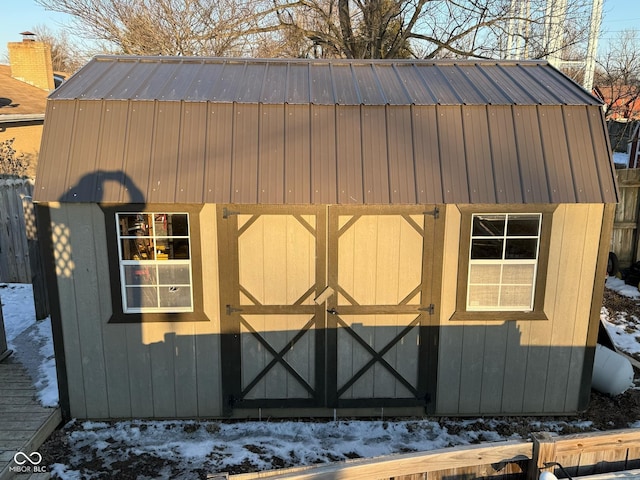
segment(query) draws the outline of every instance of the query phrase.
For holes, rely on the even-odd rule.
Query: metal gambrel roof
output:
[[[600,105],[600,101],[580,88],[558,71],[543,62],[451,61],[403,61],[260,59],[236,59],[181,57],[125,57],[98,56],[52,94],[50,99],[183,101],[192,102],[341,105],[485,105],[530,105]]]
[[[96,57],[49,96],[35,192],[37,201],[95,202],[328,204],[499,203],[616,203],[615,177],[605,125],[599,101],[545,62],[281,60],[144,57]]]

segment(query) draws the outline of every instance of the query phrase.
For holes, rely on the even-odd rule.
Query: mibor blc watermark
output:
[[[42,455],[37,452],[32,452],[29,454],[19,451],[14,455],[13,460],[16,465],[9,466],[9,471],[15,473],[44,473],[48,471],[46,465],[39,465],[42,461]]]

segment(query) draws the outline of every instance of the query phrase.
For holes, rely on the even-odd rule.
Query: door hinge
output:
[[[241,212],[231,210],[226,207],[223,207],[223,218],[226,219],[233,215],[237,215]]]
[[[433,315],[435,311],[435,305],[433,304],[431,304],[425,307],[418,308],[419,311],[423,311],[429,313],[427,314]]]
[[[227,315],[231,315],[236,312],[240,312],[243,310],[239,308],[235,308],[231,305],[227,304],[226,307],[226,313]]]
[[[422,212],[426,215],[431,215],[436,219],[440,218],[439,217],[439,208],[435,206],[434,210],[430,211]]]

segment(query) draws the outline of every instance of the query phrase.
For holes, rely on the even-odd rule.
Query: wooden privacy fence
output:
[[[558,465],[549,465],[553,462],[560,464],[571,477],[601,473],[618,472],[640,468],[640,429],[631,429],[606,432],[579,434],[561,437],[554,437],[546,433],[534,434],[531,441],[511,441],[450,448],[426,452],[392,455],[376,458],[354,460],[330,464],[236,475],[229,476],[231,480],[283,479],[292,480],[451,480],[486,479],[535,480],[542,471],[553,472],[558,478],[567,477]],[[220,477],[212,474],[210,478]]]
[[[621,267],[627,267],[639,260],[640,256],[638,237],[640,231],[638,227],[640,220],[639,196],[640,186],[640,169],[619,169],[616,171],[620,195],[620,199],[615,212],[613,233],[612,237],[610,250],[616,254]]]
[[[38,245],[35,213],[32,201],[33,183],[31,179],[14,176],[0,176],[0,282],[7,283],[32,283],[35,303],[36,319],[46,318],[49,314],[49,309],[47,297],[44,270]]]
[[[31,225],[35,225],[33,219],[25,218],[24,200],[28,202],[32,195],[33,183],[30,179],[10,176],[0,176],[0,281],[8,283],[31,283],[31,271],[29,259],[29,252],[27,222]]]

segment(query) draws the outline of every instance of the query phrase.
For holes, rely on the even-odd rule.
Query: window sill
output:
[[[507,311],[464,311],[462,312],[456,312],[450,317],[449,321],[534,321],[546,321],[548,318],[545,313],[540,311],[522,312],[515,311],[511,312]]]

